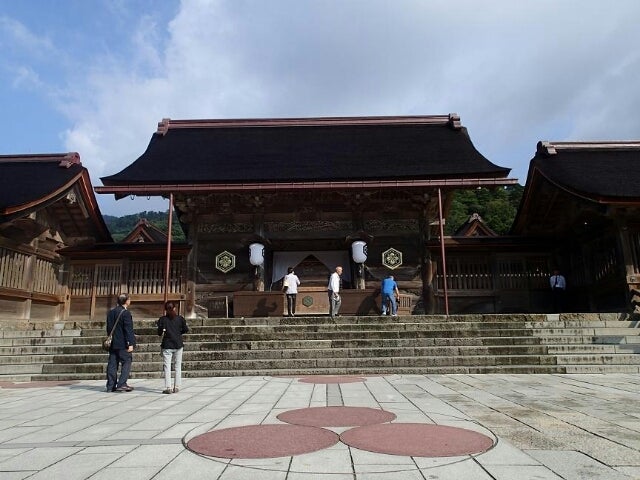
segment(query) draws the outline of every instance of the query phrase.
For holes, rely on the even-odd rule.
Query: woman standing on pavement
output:
[[[161,336],[161,346],[164,365],[165,389],[162,393],[166,394],[177,393],[181,385],[181,369],[183,349],[183,340],[182,335],[189,331],[185,318],[177,313],[173,302],[170,301],[165,303],[165,315],[159,318],[157,323],[158,331],[158,335]],[[171,384],[171,369],[172,359],[175,363],[175,380],[173,388]]]

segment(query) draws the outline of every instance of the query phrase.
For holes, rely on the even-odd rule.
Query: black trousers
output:
[[[563,312],[565,305],[564,306],[565,300],[565,289],[554,287],[552,291],[553,304],[554,312],[559,313]]]

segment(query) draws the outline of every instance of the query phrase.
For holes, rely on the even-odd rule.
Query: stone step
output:
[[[274,376],[338,375],[359,375],[396,374],[400,375],[415,374],[423,375],[440,374],[540,374],[569,373],[573,374],[616,373],[640,373],[639,368],[634,366],[596,365],[563,366],[555,365],[535,365],[531,366],[513,365],[499,365],[497,366],[456,366],[440,367],[436,366],[428,367],[388,368],[383,371],[377,368],[356,367],[348,368],[317,368],[309,370],[293,369],[251,370],[201,370],[182,373],[185,378],[208,377],[257,376],[263,375]],[[53,374],[17,375],[2,378],[3,381],[53,381],[76,380],[97,380],[104,381],[104,373],[51,373]],[[154,372],[132,372],[130,379],[141,379],[158,378],[161,384],[161,370]],[[163,387],[159,386],[159,393]]]
[[[23,346],[45,346],[66,345],[70,345],[74,344],[74,340],[81,337],[63,336],[65,337],[60,336],[56,337],[46,337],[30,338],[26,337],[14,338],[0,338],[0,347],[10,347],[14,346],[18,347]],[[96,343],[96,339],[92,339],[90,343]]]
[[[467,346],[449,346],[447,347],[412,347],[390,348],[352,348],[293,349],[285,350],[270,349],[260,350],[239,350],[185,351],[183,355],[183,362],[192,362],[218,360],[275,359],[346,358],[391,357],[408,357],[468,356],[489,355],[497,356],[546,355],[546,347],[534,346],[491,346],[487,347]],[[4,364],[36,363],[77,364],[106,362],[107,354],[101,351],[100,353],[52,355],[20,355],[6,356],[2,358]],[[161,361],[161,354],[159,350],[154,352],[135,352],[135,362]]]
[[[4,380],[4,375],[27,374],[35,374],[42,373],[44,364],[42,363],[35,363],[31,364],[0,364],[0,379]]]
[[[531,330],[534,335],[543,335],[547,336],[558,335],[584,335],[613,336],[617,335],[624,336],[636,336],[640,335],[640,330],[631,328],[621,327],[606,327],[598,328],[584,327],[582,328],[569,327],[565,328],[548,328],[544,329],[534,328]]]
[[[538,374],[565,373],[565,367],[554,365],[534,365],[530,366],[514,365],[499,365],[497,366],[453,366],[441,367],[437,366],[427,367],[389,367],[383,371],[378,368],[359,367],[341,368],[287,369],[255,370],[203,370],[183,372],[183,378],[210,377],[257,376],[295,376],[320,375],[363,375],[396,374],[400,375],[413,374],[483,374],[487,373],[510,374]],[[76,380],[95,380],[104,381],[105,373],[63,373],[43,373],[32,375],[21,375],[17,374],[10,377],[2,377],[2,381],[53,381]],[[159,382],[158,393],[162,390],[161,369],[153,372],[144,372],[132,371],[130,379],[149,379],[157,378]]]
[[[609,354],[613,353],[620,354],[640,354],[640,345],[614,344],[574,344],[570,345],[545,345],[549,354],[587,354],[591,353],[598,354]]]
[[[300,372],[310,372],[320,369],[376,369],[380,372],[392,370],[397,368],[412,369],[416,372],[426,368],[439,367],[481,367],[513,366],[528,367],[544,365],[552,366],[556,365],[552,358],[543,356],[501,357],[477,356],[479,357],[441,357],[433,358],[393,357],[358,359],[346,359],[252,360],[217,361],[197,362],[183,362],[183,370],[184,374],[207,370],[212,372],[225,371],[265,371],[296,370]],[[40,369],[20,369],[7,373],[11,374],[20,373],[38,373],[62,375],[85,374],[94,374],[103,379],[106,371],[106,362],[89,364],[43,364]],[[154,376],[160,375],[162,371],[162,361],[151,363],[133,362],[132,367],[132,372],[147,374]]]
[[[557,355],[556,358],[558,364],[567,365],[596,365],[600,364],[609,365],[640,365],[640,355],[631,353],[627,354],[614,354],[592,355],[577,354],[575,355]]]
[[[605,352],[586,354],[582,353],[547,355],[546,347],[512,347],[428,347],[391,349],[377,348],[298,350],[258,350],[244,351],[238,350],[203,352],[185,351],[183,358],[184,363],[190,363],[224,360],[285,360],[308,359],[363,359],[377,357],[401,358],[405,357],[435,359],[439,357],[461,356],[472,357],[484,356],[515,357],[542,355],[552,358],[559,364],[593,364],[640,365],[640,355],[634,352]],[[100,363],[106,363],[107,353],[96,353],[98,354],[5,356],[2,360],[2,364],[8,367],[27,364],[49,364],[66,365]],[[136,352],[135,359],[136,364],[158,363],[162,361],[160,353]],[[500,364],[504,360],[496,360],[495,364]]]
[[[605,342],[602,338],[598,338],[598,343],[585,343],[588,339],[582,338],[582,343],[573,343],[578,337],[567,336],[559,344],[556,337],[539,339],[530,337],[473,337],[451,338],[398,338],[386,339],[372,338],[312,340],[281,340],[222,342],[185,342],[185,352],[193,351],[262,350],[268,349],[279,350],[293,349],[297,350],[329,348],[411,348],[437,346],[475,346],[496,347],[501,345],[508,346],[523,346],[548,345],[550,354],[599,352],[606,353],[640,353],[640,343],[626,343],[618,337],[606,337],[610,342]],[[0,356],[10,355],[94,354],[102,351],[95,340],[91,342],[84,338],[79,342],[50,345],[46,344],[24,346],[24,345],[0,347]],[[154,337],[155,343],[139,343],[136,352],[160,352],[159,340]],[[593,337],[588,337],[589,342],[593,341]]]
[[[562,367],[567,374],[601,374],[624,373],[640,373],[640,366],[628,365],[567,365]]]
[[[46,355],[65,354],[65,345],[39,345],[37,346],[0,346],[0,361],[2,356],[19,355]],[[70,344],[68,348],[74,348],[74,346]],[[90,348],[93,352],[93,347]]]
[[[81,336],[82,330],[80,329],[52,329],[48,330],[7,330],[0,332],[0,338],[9,338],[13,339],[20,338],[50,338],[74,336]]]
[[[635,336],[623,336],[615,335],[617,336],[569,335],[555,335],[549,336],[543,335],[539,335],[533,338],[539,339],[542,344],[551,345],[589,344],[610,344],[614,345],[621,344],[640,344],[640,338]]]
[[[580,334],[614,334],[628,329],[631,322],[599,322],[595,325],[590,325],[585,322],[580,326],[574,325],[570,326],[563,323],[579,323],[577,322],[540,322],[536,323],[522,322],[506,324],[502,322],[442,322],[426,324],[418,322],[368,322],[346,323],[342,322],[335,324],[328,321],[321,323],[289,324],[285,323],[268,323],[248,325],[198,326],[190,325],[190,334],[208,335],[215,334],[246,334],[257,333],[266,331],[291,333],[303,332],[346,331],[417,331],[484,331],[499,330],[504,331],[521,330],[532,330],[536,334],[543,334],[550,335],[568,332],[573,335]],[[156,327],[148,328],[135,323],[136,335],[157,336],[157,331]],[[102,328],[84,328],[81,335],[88,337],[102,336],[106,333],[103,325]],[[634,334],[640,335],[640,328]]]
[[[565,314],[561,315],[477,315],[467,316],[339,317],[335,325],[329,317],[310,317],[251,319],[198,319],[190,322],[191,334],[185,335],[184,376],[249,374],[254,375],[332,373],[479,373],[502,372],[537,373],[588,373],[637,372],[640,367],[640,329],[637,322],[622,314]],[[100,341],[105,336],[104,322],[75,320],[65,322],[42,322],[29,327],[24,325],[0,329],[0,379],[104,379],[107,356],[100,348]],[[163,366],[154,318],[134,319],[138,345],[134,358],[133,378],[159,378]]]

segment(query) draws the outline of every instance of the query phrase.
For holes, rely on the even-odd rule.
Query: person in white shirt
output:
[[[341,291],[341,275],[343,270],[341,266],[337,266],[335,270],[331,275],[329,279],[328,289],[329,303],[329,312],[332,319],[336,316],[339,316],[339,311],[341,304],[340,289]]]
[[[557,269],[553,269],[553,274],[550,278],[550,286],[552,290],[553,306],[555,312],[561,312],[564,307],[564,299],[566,288],[566,281],[564,276],[559,273],[561,272]]]
[[[284,279],[284,284],[287,285],[286,295],[288,316],[291,317],[295,316],[296,308],[296,299],[298,291],[297,288],[300,284],[300,280],[295,273],[293,267],[289,267],[288,272]]]

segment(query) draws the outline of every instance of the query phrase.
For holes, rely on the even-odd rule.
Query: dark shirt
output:
[[[107,334],[110,334],[117,319],[117,323],[115,330],[113,332],[111,350],[119,350],[128,349],[129,346],[136,346],[136,341],[133,328],[133,322],[131,313],[121,305],[119,305],[112,309],[111,309],[107,315],[106,330]],[[119,321],[118,318],[119,314],[120,316]]]
[[[188,333],[189,329],[183,316],[177,315],[172,318],[166,316],[160,317],[157,323],[158,329],[158,335],[161,336],[165,328],[166,330],[161,343],[161,348],[166,349],[178,349],[184,347],[182,336],[183,334]]]

